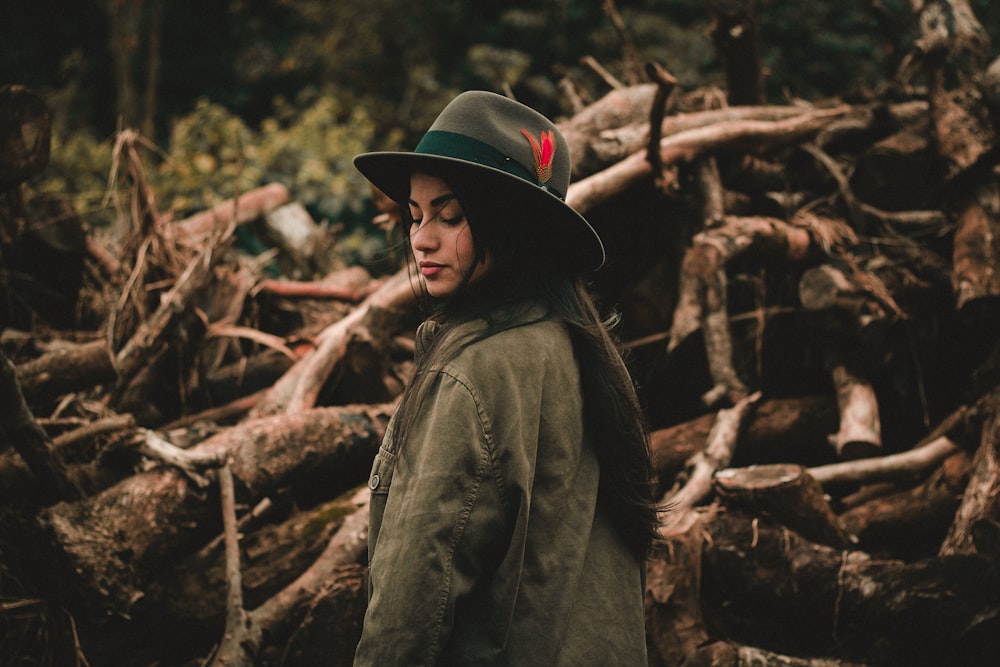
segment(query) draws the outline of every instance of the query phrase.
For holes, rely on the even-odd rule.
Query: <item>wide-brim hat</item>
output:
[[[584,217],[565,202],[571,175],[571,163],[568,146],[563,136],[549,119],[529,107],[501,95],[484,91],[470,91],[458,95],[442,111],[412,152],[373,152],[356,155],[354,165],[368,180],[393,200],[403,206],[407,205],[411,174],[419,170],[460,175],[463,182],[474,185],[475,199],[485,198],[487,204],[522,215],[529,215],[545,228],[539,237],[560,243],[552,251],[568,259],[573,271],[583,272],[595,270],[605,262],[604,247],[597,233]]]

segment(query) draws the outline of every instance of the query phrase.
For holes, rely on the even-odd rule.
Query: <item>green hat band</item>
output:
[[[527,169],[517,161],[486,143],[465,135],[439,130],[432,130],[425,133],[413,153],[453,158],[482,165],[503,171],[517,177],[551,193],[564,201],[566,196],[551,186],[539,184],[533,172]]]

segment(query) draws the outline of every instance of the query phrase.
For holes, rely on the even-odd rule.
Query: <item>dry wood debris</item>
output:
[[[982,31],[964,0],[914,3],[926,32],[915,43],[892,94],[860,103],[762,105],[752,44],[725,37],[749,17],[734,3],[717,3],[716,43],[743,84],[728,91],[687,91],[656,65],[653,83],[620,84],[561,123],[577,165],[567,200],[587,215],[606,240],[610,263],[592,282],[595,293],[622,313],[620,335],[653,428],[652,453],[664,506],[661,543],[648,564],[647,613],[650,665],[971,665],[1000,647],[1000,172],[997,160],[997,64],[987,67]],[[412,371],[412,333],[420,311],[406,268],[385,277],[311,257],[329,247],[279,183],[242,194],[183,221],[163,215],[143,175],[140,136],[124,131],[116,146],[122,225],[110,236],[89,235],[68,254],[40,241],[19,185],[47,162],[47,111],[26,88],[0,88],[0,139],[17,150],[0,171],[0,317],[0,517],[0,613],[5,621],[0,661],[16,658],[16,639],[43,625],[66,655],[85,655],[89,664],[349,664],[364,608],[367,501],[363,483],[394,404]],[[238,225],[289,232],[273,242],[303,269],[297,277],[263,275],[259,262],[232,245]],[[76,268],[73,281],[52,282],[46,267],[55,262]],[[394,212],[383,205],[379,223],[391,229]],[[33,262],[22,261],[28,247],[43,249]],[[909,85],[920,74],[930,83],[923,89]],[[7,138],[38,137],[30,146]]]

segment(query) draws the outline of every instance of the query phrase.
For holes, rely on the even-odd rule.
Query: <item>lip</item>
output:
[[[424,261],[419,263],[419,268],[422,275],[426,277],[431,277],[441,272],[445,268],[444,265]]]

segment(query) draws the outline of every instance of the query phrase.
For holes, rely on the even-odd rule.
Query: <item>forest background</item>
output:
[[[44,95],[54,121],[50,164],[28,187],[33,191],[67,198],[91,228],[109,224],[116,215],[106,196],[116,131],[124,127],[137,128],[153,148],[149,176],[161,208],[181,217],[230,196],[272,182],[283,183],[317,221],[344,227],[338,249],[348,263],[362,263],[377,272],[385,238],[368,224],[372,213],[369,187],[351,165],[352,155],[368,150],[409,149],[444,104],[458,91],[477,88],[504,92],[555,117],[573,112],[558,83],[569,79],[585,99],[601,97],[608,84],[581,60],[589,56],[622,82],[637,82],[625,56],[632,50],[636,63],[655,62],[672,73],[684,89],[721,84],[722,74],[711,43],[708,4],[699,0],[621,0],[613,4],[626,30],[617,29],[603,0],[519,0],[503,2],[410,1],[246,0],[3,0],[0,24],[0,83],[25,85]],[[769,103],[838,98],[859,102],[877,92],[891,78],[916,30],[908,0],[760,0],[755,5]],[[971,8],[993,39],[994,56],[1000,44],[1000,4],[990,0],[970,0]]]
[[[224,316],[204,315],[195,280],[182,281],[163,267],[206,267],[210,264],[190,261],[191,254],[153,260],[138,257],[147,250],[125,223],[181,220],[212,205],[275,183],[327,230],[345,264],[362,264],[373,274],[394,271],[386,235],[373,222],[377,208],[350,159],[360,151],[410,148],[438,112],[459,90],[477,88],[505,92],[559,119],[571,116],[588,101],[608,101],[613,78],[627,85],[621,91],[646,88],[645,102],[635,104],[642,117],[659,106],[651,97],[655,85],[629,87],[655,70],[653,63],[677,78],[678,97],[715,110],[742,81],[725,77],[713,44],[712,10],[732,0],[536,0],[536,2],[201,0],[0,0],[0,85],[40,92],[51,114],[51,153],[43,170],[11,191],[8,207],[47,230],[82,220],[89,239],[103,240],[99,231],[122,233],[128,243],[108,243],[126,268],[95,274],[94,307],[51,309],[68,320],[88,313],[95,321],[71,323],[95,339],[73,347],[94,352],[97,371],[41,398],[48,378],[70,375],[85,363],[22,373],[28,361],[6,374],[15,390],[30,389],[33,379],[37,414],[57,415],[70,433],[90,427],[92,417],[110,406],[128,425],[107,438],[107,445],[74,445],[84,464],[73,469],[90,476],[86,498],[43,507],[4,480],[0,487],[18,501],[28,500],[26,513],[7,511],[14,503],[0,503],[0,584],[7,614],[0,620],[0,666],[33,655],[31,664],[71,664],[61,657],[72,650],[78,664],[173,664],[159,653],[184,651],[184,660],[201,660],[220,637],[233,638],[224,649],[237,650],[241,637],[221,627],[251,608],[257,620],[245,627],[266,627],[260,619],[284,603],[266,604],[306,568],[315,579],[335,582],[328,590],[343,593],[301,602],[318,611],[291,629],[300,613],[274,615],[289,623],[260,647],[265,657],[309,649],[349,657],[362,611],[364,541],[357,540],[357,562],[347,563],[343,578],[327,576],[324,548],[364,534],[365,515],[351,502],[350,522],[333,517],[321,500],[367,478],[371,458],[358,462],[356,471],[330,453],[325,465],[315,465],[312,448],[298,430],[286,455],[260,458],[283,464],[285,472],[276,482],[269,467],[249,464],[233,473],[256,508],[275,499],[279,509],[256,528],[219,550],[220,513],[171,466],[146,471],[149,454],[135,449],[157,435],[149,427],[173,432],[168,419],[182,414],[204,419],[205,409],[236,405],[226,392],[236,384],[242,391],[246,360],[261,361],[261,386],[289,388],[287,368],[310,368],[319,350],[338,349],[358,321],[393,309],[392,293],[413,299],[407,282],[364,279],[374,292],[355,308],[360,291],[341,303],[331,298],[311,307],[300,302],[287,307],[250,291],[237,271],[212,275],[211,304]],[[694,212],[698,200],[724,189],[720,175],[689,175],[676,183],[693,201],[669,201],[651,182],[597,208],[591,204],[589,219],[607,223],[599,229],[612,244],[628,236],[621,244],[618,281],[636,265],[652,278],[644,286],[655,299],[636,298],[622,319],[629,327],[645,316],[646,322],[622,339],[660,360],[639,380],[649,404],[656,406],[662,492],[677,481],[688,457],[702,451],[721,395],[734,402],[746,388],[738,380],[735,366],[786,410],[790,404],[802,417],[789,422],[810,425],[808,439],[824,457],[833,457],[829,433],[837,426],[825,354],[835,361],[847,346],[856,351],[882,391],[877,408],[884,415],[886,452],[899,452],[920,440],[945,415],[988,415],[1000,425],[1000,393],[980,402],[979,394],[996,385],[996,295],[1000,288],[984,279],[972,306],[957,312],[952,283],[969,283],[970,267],[992,277],[998,255],[979,252],[998,236],[979,211],[996,211],[995,134],[976,127],[977,115],[943,100],[941,63],[917,63],[922,39],[946,34],[951,64],[962,69],[962,39],[946,25],[916,24],[928,0],[752,0],[766,86],[753,100],[783,107],[782,112],[850,110],[851,121],[875,120],[873,108],[909,109],[893,137],[905,137],[890,150],[891,160],[863,165],[874,154],[870,138],[890,130],[886,127],[832,153],[817,152],[815,146],[788,148],[815,168],[803,170],[790,151],[762,152],[769,160],[785,161],[792,177],[764,208],[744,197],[707,215]],[[750,523],[724,523],[737,513],[718,513],[719,524],[706,520],[685,543],[689,531],[678,529],[677,560],[662,560],[652,600],[651,645],[656,645],[662,664],[679,664],[695,644],[708,647],[709,629],[696,615],[748,632],[719,632],[715,644],[728,650],[758,640],[781,652],[920,656],[923,662],[883,660],[882,664],[972,664],[953,657],[986,645],[996,656],[997,554],[974,561],[950,554],[938,558],[938,548],[954,532],[965,539],[978,511],[976,498],[998,498],[996,476],[969,489],[970,511],[957,510],[960,483],[938,484],[934,475],[921,488],[939,491],[934,512],[916,511],[904,522],[883,521],[885,510],[871,511],[873,529],[852,552],[861,560],[870,552],[883,573],[883,595],[871,596],[871,573],[859,565],[854,575],[845,574],[843,542],[822,563],[806,540],[802,552],[788,550],[785,527],[771,533],[775,551],[729,547],[759,538],[757,516],[751,539],[741,532]],[[387,417],[385,397],[399,394],[413,348],[391,336],[385,321],[378,336],[385,339],[385,360],[376,344],[359,344],[358,370],[375,369],[371,383],[341,382],[342,364],[312,418],[340,413],[343,395],[367,412],[344,417],[370,435],[369,448],[379,437],[377,423]],[[815,312],[798,309],[805,269],[863,272],[866,297]],[[223,620],[224,590],[242,591],[239,581],[223,587],[222,556],[255,555],[246,562],[247,601],[230,604]],[[713,310],[682,311],[682,305],[698,304],[680,285],[702,287],[694,270],[708,267],[712,277],[738,276],[728,284],[715,280]],[[781,211],[803,202],[822,202],[806,233],[780,218],[745,217],[747,212]],[[992,58],[1000,46],[1000,4],[996,0],[960,0],[968,4],[992,40]],[[135,199],[156,196],[155,213],[130,216],[118,197],[131,173],[140,173]],[[251,337],[232,346],[233,329],[211,336],[200,323],[224,322],[234,312],[222,305],[245,306],[249,325],[235,331]],[[236,447],[242,423],[218,431],[206,441],[201,425],[185,431],[202,449]],[[793,586],[772,564],[810,563],[803,571],[829,573],[812,580],[836,583],[818,592],[800,579]],[[801,436],[780,425],[770,441],[795,445],[793,455],[769,452],[768,461],[804,463]],[[708,351],[708,322],[714,315],[713,333],[738,320],[736,348]],[[73,567],[41,567],[32,547],[52,543]],[[31,260],[19,247],[5,256],[31,266],[32,274],[61,273],[59,263]],[[971,468],[972,445],[954,455],[963,464],[941,465],[942,474],[961,481]],[[175,504],[146,493],[148,480],[177,480],[166,487],[184,494]],[[273,257],[246,224],[235,231],[243,248]],[[17,428],[49,442],[23,400]],[[790,259],[791,231],[807,237],[814,257]],[[905,234],[886,221],[895,213],[917,214],[931,225],[910,225]],[[72,613],[64,607],[66,578],[88,603]],[[152,500],[144,505],[156,517],[129,510],[135,506],[121,500],[133,489]],[[264,437],[243,452],[251,460],[286,440]],[[987,443],[997,426],[979,428],[971,417],[947,428],[984,434]],[[777,121],[784,131],[768,130],[776,147],[804,140]],[[952,154],[957,146],[988,151],[971,170],[968,155]],[[851,225],[878,216],[876,231],[857,237]],[[693,586],[704,571],[720,575],[714,591]],[[883,503],[881,497],[858,500],[854,518]],[[989,586],[971,576],[969,563],[978,562],[990,574]],[[320,327],[338,334],[311,348],[311,333]],[[961,178],[939,176],[935,166],[942,157]],[[187,310],[172,323],[156,316],[181,305]],[[695,234],[702,222],[723,220],[724,213],[734,212],[728,222]],[[690,582],[686,596],[664,593],[678,581]],[[673,355],[662,340],[693,341]],[[705,147],[706,163],[732,144]],[[981,185],[986,204],[967,196],[972,184]],[[79,408],[87,423],[78,430],[68,407]],[[270,430],[282,417],[248,420]],[[773,594],[795,590],[798,598],[775,603]],[[828,318],[848,314],[842,326],[827,330]],[[937,605],[925,585],[956,604]],[[739,565],[731,559],[733,553],[762,557]],[[152,354],[164,340],[179,354]],[[127,343],[112,356],[105,337]],[[217,257],[214,239],[197,257]],[[703,323],[702,344],[686,325]],[[859,597],[841,608],[842,594],[857,590]],[[858,215],[858,206],[888,200],[886,210],[868,206]],[[126,291],[110,279],[130,273]],[[701,492],[686,480],[682,489],[689,498]],[[843,174],[833,159],[843,160],[852,178],[836,178]],[[830,423],[808,406],[826,405]],[[755,194],[774,180],[732,194]],[[332,426],[315,426],[325,444]],[[295,353],[310,359],[310,364],[292,366]],[[81,272],[72,273],[72,293],[77,294]],[[761,618],[773,622],[772,631],[761,633]],[[20,360],[36,354],[22,342]],[[12,154],[0,154],[0,166],[13,163]],[[717,382],[719,363],[725,360],[724,382]],[[995,471],[991,458],[974,468]],[[228,663],[228,650],[218,650],[218,663]],[[154,310],[153,327],[138,326]],[[721,263],[750,248],[724,270]],[[731,466],[762,459],[749,454]],[[27,446],[7,457],[18,463]],[[191,595],[176,594],[182,579]],[[190,246],[166,244],[169,250],[188,250]],[[720,409],[718,416],[748,413]],[[903,485],[896,498],[912,497]],[[698,628],[682,637],[676,628]],[[897,289],[901,307],[882,308],[894,303]],[[835,609],[832,635],[827,614]],[[272,407],[293,399],[269,399]],[[235,507],[224,513],[235,524]],[[143,294],[143,299],[125,299],[122,295]]]

